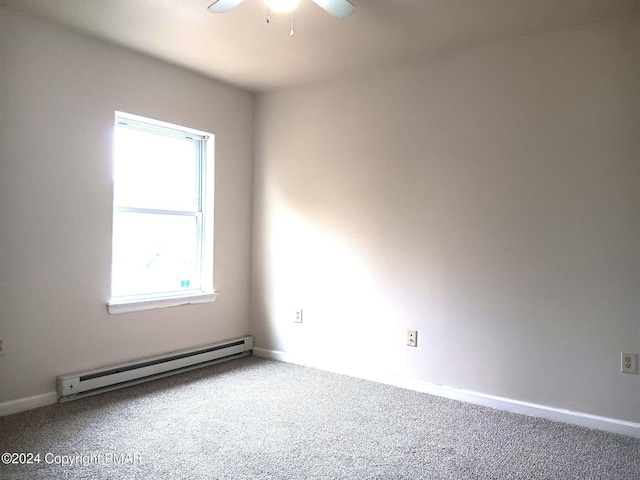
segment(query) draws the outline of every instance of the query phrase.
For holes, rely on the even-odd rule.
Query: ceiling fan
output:
[[[356,7],[350,0],[311,0],[334,17],[341,18],[347,17],[353,13]],[[225,13],[237,6],[245,0],[215,0],[207,9],[213,13]],[[299,0],[266,0],[267,5],[270,9],[282,11],[293,11],[299,2]]]

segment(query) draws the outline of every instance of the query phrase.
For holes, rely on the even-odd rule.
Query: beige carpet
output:
[[[0,452],[31,454],[32,464],[0,464],[0,479],[9,479],[468,479],[640,479],[640,440],[503,412],[322,371],[251,357],[245,358],[78,401],[55,405],[0,418]]]

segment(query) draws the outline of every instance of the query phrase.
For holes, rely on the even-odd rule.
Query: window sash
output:
[[[207,157],[206,146],[206,141],[209,137],[204,135],[192,134],[177,130],[174,128],[163,127],[131,121],[133,123],[117,122],[116,128],[128,128],[142,132],[147,133],[184,140],[188,140],[193,143],[195,155],[195,175],[194,182],[195,184],[194,201],[192,205],[196,205],[194,209],[182,209],[179,211],[194,212],[203,212],[203,195],[206,188],[206,176],[204,172],[206,165],[205,161]],[[127,202],[122,202],[118,195],[115,195],[115,207],[124,208],[137,208],[154,210],[153,204],[143,207]],[[175,210],[166,210],[169,211],[177,211]]]
[[[141,238],[133,231],[114,233],[113,254],[135,261],[129,268],[125,267],[115,259],[112,268],[112,280],[118,280],[111,286],[116,288],[116,294],[112,297],[120,300],[152,297],[163,297],[196,293],[200,294],[206,292],[205,285],[202,250],[203,217],[200,213],[172,215],[154,212],[130,211],[126,210],[114,212],[114,225],[131,222],[137,214],[145,217],[133,221],[138,224],[151,221],[147,226],[163,228],[171,228],[170,224],[164,223],[162,219],[193,218],[192,226],[187,230],[180,230],[184,233],[172,239],[178,242],[193,242],[193,248],[178,250],[171,243],[167,244],[162,241],[163,236],[150,238],[145,242],[136,244],[135,238]],[[188,269],[172,267],[167,269],[160,267],[155,277],[147,277],[147,283],[143,280],[151,271],[146,270],[157,261],[181,262],[185,261]],[[179,285],[170,280],[175,273],[184,280],[190,280],[192,285]],[[136,278],[141,284],[127,284],[127,279]],[[149,280],[153,283],[158,282],[155,290],[150,288]],[[162,256],[153,256],[153,251],[162,253]],[[140,261],[146,262],[148,259],[150,263],[143,267]],[[122,273],[127,275],[126,280],[121,277]],[[154,239],[161,239],[159,243],[154,243]],[[151,269],[157,268],[157,262]],[[127,217],[118,217],[123,214]]]

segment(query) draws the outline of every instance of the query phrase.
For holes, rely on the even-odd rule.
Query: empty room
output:
[[[640,0],[0,0],[0,478],[5,479],[540,479],[640,479]]]

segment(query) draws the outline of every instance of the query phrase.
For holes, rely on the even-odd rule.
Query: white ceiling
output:
[[[302,0],[296,12],[296,35],[289,37],[289,15],[273,13],[271,23],[267,24],[264,0],[246,0],[227,14],[212,14],[206,8],[213,0],[0,0],[0,5],[34,15],[254,91],[265,91],[349,74],[353,71],[412,60],[420,57],[556,29],[640,13],[640,0],[352,0],[357,6],[355,13],[346,19],[333,18],[310,0]]]

